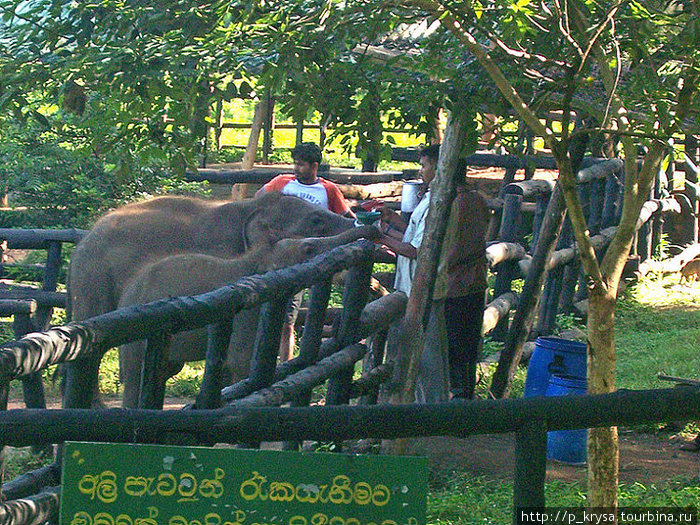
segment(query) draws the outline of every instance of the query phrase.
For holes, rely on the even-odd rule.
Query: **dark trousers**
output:
[[[465,296],[445,299],[444,311],[448,345],[448,356],[451,391],[454,397],[473,398],[476,381],[476,368],[481,340],[481,333],[485,300],[485,292],[479,292]]]

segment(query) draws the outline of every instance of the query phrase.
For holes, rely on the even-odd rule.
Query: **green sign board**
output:
[[[217,448],[67,442],[64,453],[60,513],[60,525],[415,525],[425,525],[428,467],[426,458],[270,451]]]

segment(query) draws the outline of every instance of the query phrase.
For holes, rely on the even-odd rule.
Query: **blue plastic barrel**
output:
[[[551,375],[555,374],[575,377],[582,379],[586,379],[586,345],[580,342],[553,337],[538,337],[535,342],[535,348],[529,361],[523,397],[544,396],[547,389]]]
[[[570,464],[580,465],[586,463],[587,451],[587,429],[549,431],[547,437],[547,458]],[[586,380],[568,376],[551,375],[545,396],[561,396],[582,395],[586,394]]]

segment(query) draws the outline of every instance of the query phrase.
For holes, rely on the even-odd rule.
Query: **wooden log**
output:
[[[538,335],[550,335],[554,330],[562,288],[563,266],[552,270],[548,274],[544,292],[540,302],[540,311],[538,317],[538,322],[535,330]]]
[[[208,337],[207,338],[207,347],[205,357],[205,368],[199,392],[195,402],[195,408],[199,409],[218,408],[221,404],[220,393],[223,386],[222,376],[230,342],[233,326],[232,321],[221,321],[207,326]]]
[[[651,199],[645,202],[640,212],[636,227],[638,229],[650,219],[654,214],[661,213],[681,213],[681,207],[678,201],[673,198],[666,198],[664,199]]]
[[[685,178],[686,182],[683,192],[689,201],[691,206],[692,213],[687,214],[684,224],[684,238],[685,242],[696,243],[699,241],[700,229],[700,189],[698,185],[700,170],[696,165],[697,160],[698,144],[696,137],[687,137],[686,142],[686,153],[684,153]]]
[[[500,263],[506,261],[518,261],[524,257],[526,253],[524,247],[518,243],[508,242],[500,242],[489,245],[486,249],[485,255],[491,269]]]
[[[555,183],[554,181],[538,179],[539,180],[530,180],[509,184],[504,191],[505,195],[519,195],[526,199],[534,199],[542,195],[550,195],[554,187]]]
[[[529,250],[527,251],[531,254],[533,253],[538,241],[542,224],[551,194],[543,194],[536,197],[535,208],[535,213],[533,219],[533,235]]]
[[[61,467],[58,463],[54,462],[37,469],[23,474],[8,482],[3,484],[0,492],[5,500],[14,500],[28,497],[36,494],[46,487],[52,487],[60,484],[61,480]]]
[[[605,180],[596,179],[590,183],[590,198],[587,224],[590,235],[595,235],[600,231],[600,227],[602,220],[602,214],[605,196]]]
[[[317,361],[320,347],[328,314],[328,306],[333,284],[333,278],[322,281],[312,286],[309,291],[309,305],[307,310],[308,314],[304,316],[304,327],[302,336],[299,346],[299,353],[295,361],[299,363],[293,370],[299,370]],[[291,401],[290,406],[308,406],[312,397],[312,390],[310,389],[295,396]],[[284,441],[283,450],[300,450],[302,443],[297,441]],[[275,370],[275,381],[279,381],[282,376],[278,373],[279,365]]]
[[[32,299],[0,299],[0,316],[9,316],[22,314],[31,315],[37,310],[37,302]]]
[[[606,180],[605,187],[605,198],[602,211],[600,228],[603,229],[612,226],[616,224],[616,220],[618,208],[621,207],[621,188],[622,186],[619,179],[615,174],[611,174]]]
[[[291,295],[284,295],[262,305],[253,355],[250,366],[250,373],[249,377],[254,391],[269,386],[273,381],[280,344],[282,328]],[[299,289],[292,292],[297,293]]]
[[[315,386],[320,384],[332,376],[342,371],[353,368],[355,363],[365,355],[367,348],[364,344],[354,344],[284,379],[241,399],[230,402],[229,407],[233,408],[259,406],[279,406],[297,397]]]
[[[486,199],[487,208],[492,211],[501,210],[503,207],[504,202],[502,198],[493,198],[489,199]],[[527,202],[523,202],[521,206],[521,211],[528,214],[535,213],[537,208],[535,203]]]
[[[338,333],[336,337],[340,348],[344,348],[355,343],[358,339],[359,327],[362,311],[368,299],[369,286],[373,264],[373,260],[368,260],[363,263],[348,269],[343,298],[343,308]],[[329,381],[326,398],[326,404],[347,404],[350,400],[350,391],[354,369],[339,370]]]
[[[571,247],[565,248],[555,251],[547,263],[546,267],[548,271],[555,269],[572,262],[577,257],[579,252],[576,243]],[[596,251],[604,249],[611,241],[617,230],[617,226],[606,229],[591,238],[591,244]]]
[[[277,175],[291,173],[293,168],[285,166],[268,168],[258,167],[251,169],[200,169],[196,172],[186,172],[184,179],[189,181],[200,182],[205,181],[218,184],[265,184]],[[400,178],[401,173],[393,171],[381,172],[364,172],[353,170],[333,170],[320,174],[325,178],[337,184],[366,184],[389,183]]]
[[[165,395],[165,386],[166,378],[162,372],[167,368],[166,364],[170,342],[170,337],[168,333],[162,331],[153,333],[146,340],[146,344],[141,379],[140,391],[138,403],[139,408],[154,409],[162,409]]]
[[[695,418],[700,411],[700,390],[692,387],[676,387],[665,389],[643,390],[621,390],[610,394],[486,400],[479,399],[464,403],[383,405],[367,406],[320,406],[293,408],[223,408],[214,410],[168,411],[117,408],[108,410],[79,409],[17,410],[0,412],[0,426],[3,430],[3,440],[8,446],[23,447],[39,442],[90,441],[122,443],[168,443],[176,440],[178,436],[191,436],[201,442],[232,443],[254,441],[280,441],[287,439],[326,441],[366,438],[394,439],[400,437],[431,436],[452,436],[463,437],[474,434],[515,432],[530,422],[541,419],[549,430],[635,425]]]
[[[576,286],[579,280],[580,268],[580,261],[576,260],[565,267],[562,279],[562,293],[560,297],[558,310],[563,313],[571,313],[573,310],[573,305],[576,292]]]
[[[623,160],[618,158],[612,158],[588,166],[578,171],[576,178],[576,183],[585,183],[597,179],[603,179],[614,173],[618,172],[623,169],[624,164]]]
[[[375,199],[380,199],[384,197],[393,197],[400,196],[402,192],[403,182],[398,181],[361,185],[363,184],[339,184],[337,185],[346,199],[366,200]]]
[[[528,155],[523,156],[509,155],[501,155],[489,153],[475,153],[464,158],[467,166],[484,167],[493,167],[523,169],[530,165],[538,169],[545,169],[552,170],[557,169],[556,164],[553,157]],[[412,148],[392,148],[392,160],[411,162],[419,162],[420,149]]]
[[[328,306],[332,289],[332,280],[326,280],[311,287],[309,295],[309,305],[304,314],[304,328],[302,337],[299,346],[298,362],[311,364],[317,361],[319,349],[322,341],[323,332],[323,328],[327,321],[331,321],[341,313],[339,309],[329,309]],[[302,317],[301,310],[298,317]]]
[[[652,272],[657,273],[675,273],[680,272],[681,268],[687,263],[700,255],[700,243],[696,243],[688,246],[680,253],[672,258],[660,261],[649,260],[641,262],[638,271],[642,276]]]
[[[43,229],[22,229],[0,228],[0,240],[6,240],[8,249],[45,249],[48,242],[66,242],[76,244],[88,233],[86,230],[74,229],[53,230]]]
[[[53,307],[65,308],[66,304],[66,292],[45,292],[36,287],[22,284],[14,284],[10,286],[0,282],[0,297],[9,300],[34,300],[39,305],[43,305]]]
[[[509,313],[516,305],[518,301],[518,296],[513,292],[508,292],[493,300],[485,307],[481,332],[482,336],[486,335],[491,332],[502,318],[507,317]]]
[[[529,522],[520,514],[524,509],[545,508],[545,492],[544,487],[546,475],[547,428],[539,419],[526,424],[515,432],[515,470],[513,490],[513,523],[521,525]]]
[[[523,199],[522,195],[518,194],[508,193],[505,197],[505,204],[499,237],[501,241],[514,243],[518,242],[521,219],[521,206]],[[516,261],[512,260],[505,260],[499,267],[493,289],[494,296],[498,297],[510,291],[512,280],[516,278],[518,274],[518,266]],[[508,319],[503,317],[493,331],[493,337],[498,340],[503,340],[508,329]]]
[[[9,501],[0,504],[0,523],[11,525],[42,525],[47,522],[58,523],[58,515],[60,487],[55,487],[46,490],[36,495],[21,499]]]

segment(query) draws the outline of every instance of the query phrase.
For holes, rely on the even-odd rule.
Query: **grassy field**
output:
[[[619,388],[638,389],[669,387],[669,383],[657,380],[660,373],[700,380],[700,284],[692,287],[678,285],[678,275],[664,278],[645,279],[627,288],[619,303],[616,320],[617,360],[617,379]],[[509,522],[512,510],[512,482],[470,476],[462,472],[432,474],[428,506],[428,523],[435,525],[497,524]],[[688,477],[650,485],[635,484],[620,485],[620,506],[677,506],[700,505],[700,487],[697,478]],[[547,482],[546,490],[548,501],[556,501],[558,505],[580,506],[585,504],[585,487],[581,483]],[[190,364],[167,384],[167,396],[193,396],[197,390],[203,367],[201,363]],[[7,463],[5,479],[11,479],[21,472],[35,468],[47,460],[32,455],[28,450],[13,451]],[[106,354],[101,375],[101,390],[108,394],[118,394],[116,351]],[[515,380],[514,395],[520,395],[525,376],[525,369],[520,369]],[[4,340],[11,339],[6,321],[0,326]],[[578,322],[568,316],[559,320],[568,328]],[[487,374],[480,383],[481,394],[487,389],[490,378]],[[697,432],[697,426],[691,422],[683,432]],[[12,396],[20,396],[20,387],[17,383],[12,389]],[[55,395],[55,387],[50,382],[47,370],[47,388]],[[492,351],[498,349],[499,344],[488,342],[486,347]],[[665,432],[657,428],[643,428],[640,432]]]

